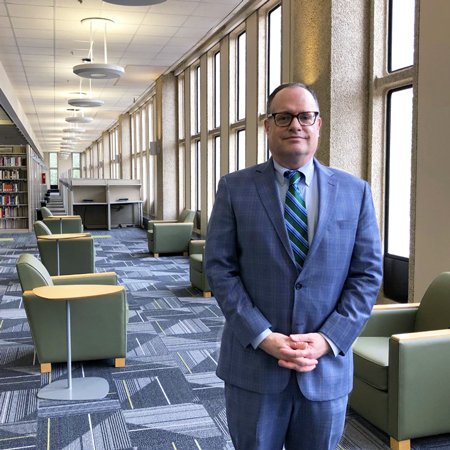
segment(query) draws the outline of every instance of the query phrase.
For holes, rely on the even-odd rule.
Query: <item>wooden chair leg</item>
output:
[[[390,437],[390,448],[393,450],[410,450],[411,448],[410,444],[410,440],[406,440],[398,441],[396,440],[392,437]]]
[[[40,369],[41,373],[50,373],[51,371],[51,363],[42,363],[44,364],[40,364]]]
[[[203,297],[206,298],[211,298],[211,292],[203,292]]]
[[[125,358],[115,358],[115,366],[116,368],[125,367]]]
[[[187,257],[188,255],[189,257],[189,253],[187,252],[183,252],[183,256]]]
[[[157,258],[159,257],[159,253],[153,253],[153,255],[156,259]]]

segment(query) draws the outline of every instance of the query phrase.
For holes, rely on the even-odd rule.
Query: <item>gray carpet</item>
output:
[[[215,375],[221,333],[224,319],[214,299],[203,299],[200,291],[190,287],[188,259],[181,256],[165,256],[155,259],[148,254],[145,230],[131,229],[94,232],[97,253],[96,266],[98,272],[115,271],[126,288],[130,311],[126,368],[115,369],[109,360],[73,364],[73,377],[100,376],[107,380],[110,387],[109,395],[103,400],[79,402],[62,402],[38,400],[35,393],[50,381],[66,378],[66,367],[62,364],[52,364],[52,373],[41,376],[21,299],[21,292],[15,269],[16,260],[24,251],[38,256],[34,234],[0,234],[0,449],[80,449],[225,450],[233,449],[227,430],[222,383]],[[388,450],[388,436],[376,429],[355,413],[349,410],[344,438],[338,448],[342,450]],[[450,435],[413,440],[413,450],[450,449]]]

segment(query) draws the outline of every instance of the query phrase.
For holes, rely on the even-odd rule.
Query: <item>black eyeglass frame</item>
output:
[[[295,116],[300,124],[300,125],[305,126],[310,126],[314,125],[320,113],[317,111],[305,111],[297,114],[297,115],[287,112],[272,113],[267,116],[268,119],[273,118],[276,126],[281,127],[286,127],[290,126]],[[290,115],[291,119],[289,123],[285,125],[279,125],[277,122],[276,116],[280,115],[281,114],[286,115]],[[301,114],[312,114],[310,113],[314,114],[314,119],[312,123],[308,124],[303,123],[300,119]]]

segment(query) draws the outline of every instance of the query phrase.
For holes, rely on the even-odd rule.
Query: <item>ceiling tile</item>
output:
[[[194,16],[190,16],[186,21],[184,24],[184,27],[187,28],[191,27],[192,28],[207,30],[212,29],[213,25],[209,20],[205,20],[205,18],[204,17]],[[214,24],[215,26],[216,22],[214,19]]]
[[[54,55],[54,49],[51,47],[30,47],[20,46],[20,51],[23,56],[30,55],[36,55],[37,58],[40,55]]]
[[[178,29],[178,27],[165,26],[147,25],[141,25],[137,31],[137,36],[174,36]]]
[[[18,5],[10,4],[8,7],[9,16],[14,17],[29,18],[38,19],[54,19],[53,14],[54,8],[52,7],[37,6],[35,5],[24,8],[23,5]]]
[[[167,43],[170,39],[169,37],[165,37],[143,36],[135,36],[132,41],[132,44],[136,44],[141,45],[145,44],[151,46],[164,45],[168,44]]]
[[[10,4],[13,5],[15,4],[22,5],[43,6],[52,7],[54,2],[53,0],[5,0],[9,7]]]
[[[175,1],[170,1],[151,6],[150,14],[170,14],[174,13],[184,15],[191,15],[200,3],[196,1],[189,2],[183,1],[179,1],[173,0]]]
[[[181,26],[186,20],[189,15],[169,14],[148,14],[143,20],[142,24],[146,25],[150,25],[161,26],[161,25],[168,26]]]
[[[24,18],[12,17],[11,20],[14,28],[24,28],[36,30],[53,30],[53,20],[43,19],[38,19],[30,21],[28,18]]]
[[[7,13],[6,8],[4,4],[0,4],[0,16],[7,16]]]
[[[28,39],[21,38],[17,39],[19,46],[32,47],[49,47],[53,48],[54,44],[52,40],[44,39]]]

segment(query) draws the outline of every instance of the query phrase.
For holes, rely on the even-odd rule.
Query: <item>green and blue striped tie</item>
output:
[[[296,263],[298,269],[301,270],[307,255],[309,247],[308,240],[308,222],[305,202],[297,186],[303,175],[300,171],[286,171],[283,175],[289,179],[289,188],[286,194],[284,217],[287,230]]]

